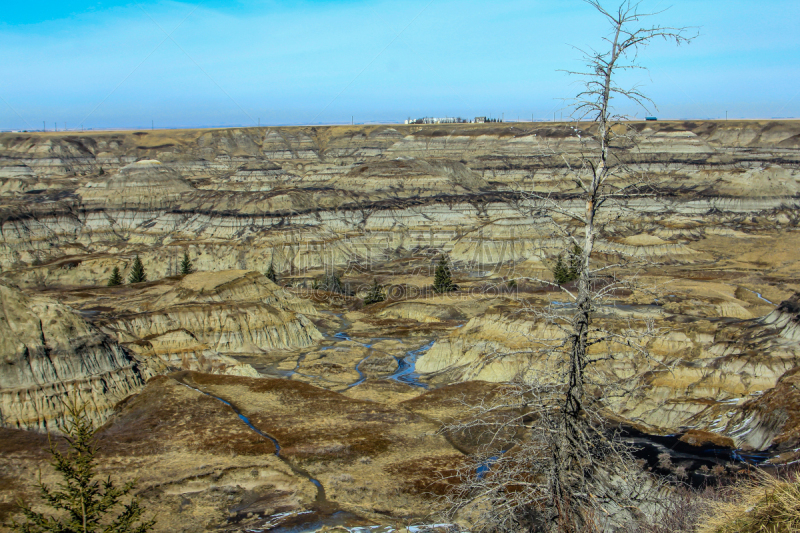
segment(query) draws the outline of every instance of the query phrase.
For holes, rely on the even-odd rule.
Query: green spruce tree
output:
[[[111,276],[108,281],[108,287],[122,285],[123,281],[122,275],[121,275],[119,267],[115,266],[113,269]]]
[[[569,273],[563,259],[563,254],[559,254],[557,261],[552,271],[553,276],[555,281],[558,285],[562,285],[569,282]]]
[[[193,273],[194,269],[191,261],[188,255],[188,252],[184,252],[184,256],[180,265],[180,275],[187,275]]]
[[[457,286],[453,283],[450,269],[446,258],[443,254],[435,270],[434,287],[434,292],[439,293],[451,292],[457,290]]]
[[[129,277],[129,283],[139,283],[147,281],[147,279],[143,264],[138,255],[137,255],[132,266],[131,271]]]
[[[552,271],[555,282],[560,285],[566,284],[576,280],[580,277],[581,270],[582,248],[576,244],[572,248],[568,253],[568,258],[565,262],[563,254],[559,254],[557,261]]]
[[[364,299],[364,305],[370,305],[376,303],[382,302],[386,300],[386,296],[383,289],[383,286],[378,283],[377,279],[374,279],[373,284],[370,288]]]
[[[19,503],[20,510],[25,519],[24,523],[13,522],[7,526],[13,531],[24,533],[145,533],[153,528],[155,520],[145,520],[142,515],[144,511],[136,497],[131,498],[127,504],[122,503],[136,486],[130,482],[121,487],[115,487],[110,478],[104,480],[96,479],[97,451],[93,428],[84,408],[73,405],[67,409],[72,419],[66,426],[69,451],[65,453],[59,450],[55,443],[50,445],[51,464],[63,480],[54,487],[48,487],[39,480],[38,487],[41,498],[48,507],[56,512],[56,517],[33,511],[27,503]]]
[[[570,253],[570,257],[568,273],[569,273],[569,281],[573,281],[579,279],[582,268],[582,254],[583,250],[578,244],[574,244],[572,249]]]
[[[267,271],[265,275],[268,279],[277,284],[277,276],[274,267],[272,260]]]

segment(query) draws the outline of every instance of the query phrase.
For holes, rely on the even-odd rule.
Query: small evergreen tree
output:
[[[273,262],[271,262],[267,271],[265,275],[268,279],[277,284],[277,276],[274,267]]]
[[[129,283],[139,283],[147,281],[147,279],[143,264],[138,255],[137,255],[132,266],[131,271],[129,277]]]
[[[386,296],[383,289],[382,285],[378,284],[377,279],[374,279],[373,284],[366,295],[364,299],[364,305],[370,305],[376,303],[382,302],[386,300]]]
[[[36,512],[27,504],[19,502],[20,510],[26,519],[25,523],[12,522],[9,526],[12,531],[28,533],[145,533],[153,528],[155,521],[142,519],[144,510],[134,496],[127,505],[120,502],[136,487],[132,481],[119,488],[114,486],[110,478],[101,481],[95,478],[97,448],[94,437],[95,432],[84,408],[73,405],[67,409],[72,419],[66,427],[69,452],[63,454],[51,441],[50,452],[52,459],[51,464],[62,478],[62,482],[52,489],[39,481],[38,486],[41,497],[48,506],[63,517],[57,518]],[[123,507],[117,514],[113,509],[119,505]]]
[[[184,252],[184,256],[180,265],[180,275],[187,275],[193,273],[194,269],[191,261],[189,257],[187,252]]]
[[[434,292],[439,293],[443,293],[457,290],[457,286],[453,283],[450,269],[446,258],[443,254],[435,270],[434,287]]]
[[[331,292],[333,292],[344,295],[350,295],[350,292],[347,286],[342,282],[341,275],[333,271],[331,274],[325,276],[321,285],[321,289]]]
[[[347,285],[342,282],[341,275],[335,272],[333,272],[324,276],[321,281],[315,280],[312,284],[313,289],[337,293],[347,296],[352,296],[352,293]]]
[[[563,254],[559,254],[557,261],[552,271],[553,276],[555,281],[558,285],[562,285],[569,282],[569,273],[563,259]]]
[[[111,276],[108,281],[108,287],[122,285],[123,281],[122,275],[121,275],[119,267],[115,266],[113,269]]]
[[[563,254],[559,254],[557,261],[552,271],[554,279],[558,285],[563,285],[578,279],[581,272],[581,260],[583,249],[575,243],[572,250],[568,254],[568,260],[564,262]]]
[[[571,253],[570,251],[569,271],[570,281],[577,280],[580,276],[582,268],[582,254],[583,250],[578,244],[574,244]]]

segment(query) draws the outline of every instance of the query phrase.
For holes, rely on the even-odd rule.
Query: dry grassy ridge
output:
[[[800,483],[796,471],[787,475],[775,476],[760,473],[733,486],[720,491],[716,500],[708,504],[705,511],[699,519],[698,533],[754,533],[758,532],[781,533],[788,533],[800,530]]]
[[[449,397],[438,394],[424,402],[427,417],[415,414],[415,404],[391,406],[348,397],[299,382],[185,372],[152,378],[142,392],[126,400],[98,433],[100,473],[121,481],[138,480],[137,491],[147,509],[158,517],[157,531],[194,531],[205,529],[237,530],[245,525],[256,526],[275,513],[342,509],[381,523],[425,518],[434,508],[437,495],[447,490],[450,482],[446,480],[461,464],[463,455],[437,433],[435,404],[441,405],[445,416],[452,408]],[[33,484],[40,467],[46,484],[56,482],[47,463],[47,438],[40,434],[2,428],[0,466],[4,482],[0,488],[1,520],[14,516],[14,501],[21,497],[29,501],[38,500]],[[260,430],[278,440],[285,463],[274,455],[275,447],[269,440],[254,433],[228,406],[185,385],[228,400]],[[321,482],[327,501],[319,501],[318,490],[303,473]]]

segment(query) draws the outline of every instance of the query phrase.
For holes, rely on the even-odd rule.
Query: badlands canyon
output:
[[[552,336],[539,311],[570,306],[564,292],[536,280],[550,279],[558,256],[569,248],[541,218],[530,192],[548,196],[555,205],[568,206],[574,185],[566,167],[578,161],[590,124],[498,123],[65,133],[2,133],[0,144],[0,523],[14,516],[16,500],[35,501],[38,471],[51,484],[56,478],[46,467],[48,431],[58,443],[68,398],[82,402],[97,427],[103,476],[138,481],[137,494],[158,520],[156,531],[231,531],[377,525],[399,528],[432,520],[453,475],[481,438],[442,431],[443,425],[467,415],[465,406],[501,392],[505,383],[547,370],[548,361],[531,348],[532,340]],[[614,276],[637,281],[630,289],[614,291],[597,309],[597,321],[610,329],[649,327],[659,333],[647,339],[648,361],[620,355],[601,362],[598,372],[630,383],[627,393],[606,399],[605,419],[658,448],[674,442],[689,471],[716,462],[723,465],[745,458],[778,465],[800,459],[800,123],[791,121],[636,122],[637,142],[616,147],[630,174],[646,176],[654,194],[605,208],[595,256]],[[437,295],[431,290],[436,265],[444,253],[449,259],[457,291]],[[375,280],[386,288],[387,300],[365,306],[363,296]],[[148,281],[131,285],[127,280],[136,256],[143,262]],[[336,274],[348,290],[327,291],[324,277]],[[108,287],[113,268],[119,268],[126,283]],[[195,272],[179,274],[186,253]],[[264,276],[272,264],[278,283]]]

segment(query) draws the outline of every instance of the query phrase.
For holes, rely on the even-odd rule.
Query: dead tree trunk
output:
[[[532,339],[536,353],[556,354],[551,359],[563,365],[563,372],[554,373],[556,383],[520,381],[509,395],[486,410],[493,416],[507,408],[507,425],[530,430],[525,440],[518,441],[515,453],[493,458],[492,476],[477,479],[471,474],[453,502],[455,510],[470,509],[480,518],[473,520],[473,529],[487,531],[556,531],[573,533],[597,531],[620,525],[633,516],[643,497],[641,470],[635,467],[629,450],[604,432],[596,407],[602,403],[603,389],[586,378],[594,363],[590,347],[602,343],[613,343],[643,352],[647,350],[627,333],[621,335],[594,325],[595,308],[611,289],[599,278],[611,267],[595,264],[593,254],[602,229],[604,211],[612,206],[626,210],[630,199],[655,194],[645,175],[634,179],[616,152],[622,143],[632,144],[635,133],[621,115],[614,114],[613,98],[632,101],[644,107],[651,101],[636,89],[623,89],[616,84],[617,73],[638,68],[637,53],[656,37],[680,43],[688,42],[687,28],[635,27],[652,14],[639,12],[640,2],[623,1],[617,10],[607,11],[598,0],[584,0],[601,14],[610,25],[605,52],[584,52],[586,71],[569,73],[584,77],[586,87],[574,100],[575,131],[585,151],[578,161],[559,153],[567,168],[566,179],[575,184],[575,189],[558,198],[539,192],[526,192],[532,217],[550,219],[555,235],[574,246],[582,243],[577,291],[560,287],[573,301],[572,315],[567,317],[563,311],[537,311],[539,317],[558,327],[564,335],[559,339]],[[563,203],[564,197],[585,207],[581,211]],[[580,120],[592,120],[593,127],[582,129]],[[490,423],[495,435],[500,423],[494,421]],[[478,426],[461,423],[457,430]],[[587,386],[592,386],[592,394],[587,397]],[[548,280],[535,280],[557,286]]]

